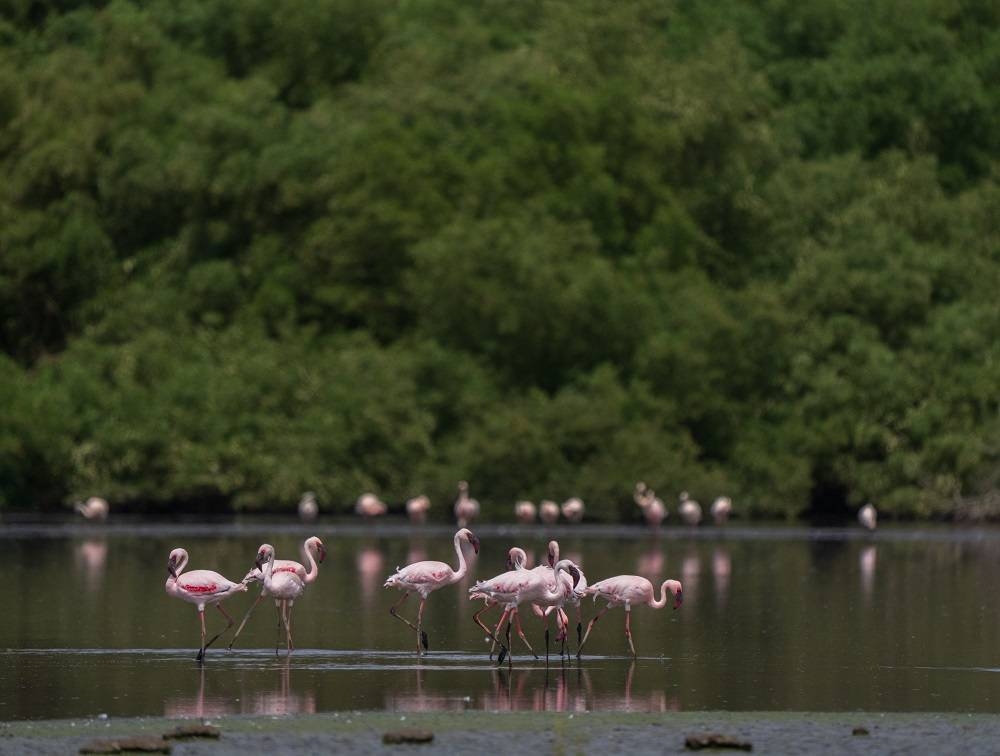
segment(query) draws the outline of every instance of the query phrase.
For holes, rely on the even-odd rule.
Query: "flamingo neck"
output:
[[[461,540],[459,535],[456,535],[454,539],[454,546],[458,559],[458,569],[454,571],[451,583],[458,582],[466,576],[468,570],[468,566],[466,560],[461,544]]]
[[[262,571],[262,581],[265,587],[269,589],[272,579],[274,559],[275,559],[273,551],[270,556],[263,566]]]
[[[309,583],[315,581],[318,576],[319,567],[311,551],[307,546],[308,541],[303,544],[302,550],[304,558],[308,566],[308,570],[304,578],[305,583]]]
[[[667,603],[669,599],[668,596],[667,583],[670,581],[664,581],[660,587],[660,596],[659,600],[652,599],[648,602],[649,606],[656,609],[663,608]]]

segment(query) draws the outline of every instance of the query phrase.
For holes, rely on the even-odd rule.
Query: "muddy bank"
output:
[[[219,739],[168,741],[174,755],[245,756],[250,753],[297,754],[348,752],[355,754],[415,753],[430,756],[489,751],[551,753],[695,753],[684,745],[689,736],[721,735],[752,745],[754,753],[862,754],[899,752],[944,753],[962,750],[964,756],[995,753],[1000,739],[1000,715],[937,713],[876,714],[868,713],[750,713],[710,712],[651,714],[611,713],[499,713],[479,712],[406,714],[374,712],[342,712],[290,717],[230,717],[208,721],[220,729]],[[157,718],[116,719],[112,718],[0,723],[0,754],[70,754],[96,742],[143,736],[161,737],[186,721]],[[385,744],[384,735],[407,729],[433,733],[433,740],[424,744]]]

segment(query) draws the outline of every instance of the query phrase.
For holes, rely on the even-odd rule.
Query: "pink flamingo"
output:
[[[568,522],[575,523],[579,523],[583,519],[585,507],[583,501],[575,496],[563,502],[561,506],[561,512],[563,516]]]
[[[466,527],[469,524],[479,515],[480,507],[479,501],[468,496],[469,484],[463,480],[458,483],[459,494],[454,505],[454,513],[457,523],[460,528]]]
[[[877,526],[877,512],[873,504],[869,502],[860,508],[858,512],[858,519],[861,525],[870,531],[874,531]]]
[[[721,496],[716,498],[711,506],[710,512],[716,525],[722,525],[726,523],[732,511],[732,502],[730,497]]]
[[[276,575],[285,572],[293,572],[304,584],[310,584],[317,579],[319,571],[318,565],[324,561],[326,554],[324,545],[319,537],[313,536],[304,541],[301,548],[304,559],[309,566],[308,571],[303,564],[293,560],[275,559],[272,572]],[[259,547],[254,568],[245,577],[243,582],[263,581],[263,574],[259,566],[267,561],[269,557],[274,555],[273,546],[265,543]],[[228,649],[231,650],[255,608],[268,594],[267,586],[263,586],[258,597],[248,610],[229,644]],[[281,621],[281,610],[276,601],[279,618],[279,628]]]
[[[555,524],[558,520],[560,512],[558,504],[550,500],[542,500],[539,506],[539,517],[543,524]]]
[[[506,636],[507,645],[502,644],[497,663],[502,663],[510,644],[510,630],[513,623],[516,627],[519,635],[527,647],[531,649],[520,625],[518,606],[522,603],[550,603],[558,599],[562,594],[561,587],[550,585],[543,573],[524,569],[505,572],[489,580],[477,582],[469,591],[471,596],[483,596],[496,603],[503,603],[509,611]],[[568,560],[562,560],[555,565],[556,580],[558,584],[560,572],[570,572],[574,588],[579,578],[579,572],[575,565]],[[482,623],[478,623],[488,634],[489,630]]]
[[[478,554],[480,541],[468,528],[462,528],[453,535],[454,546],[458,559],[458,570],[452,569],[448,564],[438,561],[419,561],[402,568],[397,568],[396,572],[388,577],[384,584],[384,588],[396,588],[404,591],[402,598],[390,608],[390,614],[403,622],[417,633],[417,654],[429,649],[427,633],[422,630],[422,616],[427,598],[435,590],[458,582],[464,578],[469,570],[463,548],[466,543]],[[416,626],[397,613],[397,609],[409,596],[410,592],[417,592],[421,597]]]
[[[199,614],[201,629],[201,645],[196,660],[202,662],[207,648],[221,635],[235,623],[232,618],[221,606],[222,601],[237,593],[247,591],[246,582],[234,583],[213,570],[195,570],[182,575],[190,557],[184,548],[175,548],[170,553],[167,566],[169,576],[165,584],[165,589],[168,595],[196,604]],[[227,620],[227,626],[205,643],[206,632],[204,609],[207,604],[214,604]]]
[[[692,526],[696,526],[700,524],[702,517],[702,509],[699,503],[690,497],[687,491],[682,491],[679,497],[678,513],[685,524]]]
[[[560,561],[560,548],[557,540],[551,540],[548,545],[547,554],[547,563],[536,566],[533,571],[542,576],[552,588],[561,588],[562,592],[560,598],[550,602],[538,602],[532,605],[534,613],[545,621],[546,656],[548,656],[549,638],[548,615],[556,611],[558,629],[557,638],[562,644],[561,656],[565,646],[569,622],[564,606],[568,604],[577,606],[577,640],[579,645],[581,640],[582,628],[581,592],[587,588],[587,581],[583,572],[575,562],[568,560],[576,569],[579,574],[571,581],[569,573],[563,574],[561,582],[553,567]],[[542,606],[546,607],[543,611]]]
[[[633,497],[635,501],[639,506],[647,523],[652,526],[658,528],[666,518],[668,513],[665,505],[661,499],[655,495],[653,489],[647,487],[646,484],[640,481],[636,485]]]
[[[683,603],[683,593],[681,583],[676,580],[668,579],[662,583],[659,600],[655,599],[652,583],[644,577],[633,575],[620,575],[597,582],[586,589],[584,594],[593,596],[595,603],[599,596],[607,601],[607,605],[591,619],[577,655],[578,659],[595,623],[611,608],[621,605],[625,607],[625,632],[633,657],[636,657],[630,626],[630,614],[632,604],[646,604],[657,609],[665,606],[667,602],[667,591],[674,597],[673,609],[677,609]]]
[[[495,648],[498,642],[497,637],[503,624],[511,609],[505,607],[495,628],[492,632],[483,624],[480,618],[483,613],[492,607],[497,606],[498,602],[493,600],[489,594],[477,592],[470,590],[470,600],[485,599],[484,607],[474,614],[473,619],[487,634],[492,640],[490,652],[490,659],[492,659]],[[501,573],[501,575],[516,571],[527,572],[527,553],[519,547],[513,547],[509,550],[506,563],[507,567],[507,573]],[[524,641],[530,652],[534,655],[532,648],[526,641]],[[499,576],[489,580],[496,580]]]
[[[431,505],[430,499],[424,494],[408,499],[405,506],[407,514],[411,522],[418,523],[424,523],[427,517],[427,513]]]
[[[387,505],[374,494],[370,493],[364,493],[357,499],[355,507],[356,513],[366,518],[378,517],[384,515],[387,510]]]
[[[287,655],[294,649],[291,630],[291,615],[294,601],[301,596],[305,589],[305,582],[294,569],[287,569],[279,572],[275,571],[275,554],[273,546],[269,544],[263,544],[258,552],[255,568],[261,571],[264,590],[275,599],[275,604],[279,611],[279,633],[281,624],[285,627]],[[278,654],[278,648],[276,643],[275,653]]]
[[[318,503],[315,493],[311,491],[307,491],[302,496],[298,504],[298,513],[300,518],[304,521],[310,522],[316,519],[318,515]]]
[[[535,521],[537,513],[536,507],[534,503],[526,500],[515,502],[515,515],[518,522],[525,524],[529,524]]]
[[[85,519],[92,520],[106,520],[109,513],[109,506],[107,501],[100,497],[89,497],[85,503],[78,502],[74,505],[74,509],[82,515]]]

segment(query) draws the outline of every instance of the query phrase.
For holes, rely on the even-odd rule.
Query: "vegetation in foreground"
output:
[[[873,498],[890,517],[990,516],[1000,470],[1000,236],[996,222],[1000,104],[1000,17],[994,3],[794,2],[497,2],[354,0],[161,0],[96,2],[7,0],[0,5],[0,470],[0,505],[50,509],[95,492],[135,508],[291,509],[304,489],[343,509],[364,489],[396,503],[419,491],[449,502],[457,479],[469,479],[488,516],[506,514],[514,500],[581,496],[595,520],[635,516],[630,490],[640,478],[662,492],[686,489],[702,499],[730,493],[743,514],[837,513]]]

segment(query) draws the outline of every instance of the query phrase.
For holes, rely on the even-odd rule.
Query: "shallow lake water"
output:
[[[0,720],[96,716],[269,714],[359,710],[677,711],[682,710],[944,711],[995,712],[1000,705],[1000,609],[994,599],[1000,530],[886,527],[871,535],[857,530],[780,527],[667,528],[657,535],[636,527],[475,528],[483,544],[469,580],[431,594],[424,617],[431,653],[417,657],[413,632],[387,612],[401,594],[381,586],[396,566],[427,557],[455,563],[451,528],[386,522],[371,526],[323,521],[311,527],[272,520],[205,525],[121,523],[103,525],[4,525],[0,531],[6,574],[0,588],[4,619],[0,626]],[[535,661],[515,639],[513,665],[497,668],[471,615],[480,605],[466,598],[473,581],[502,572],[507,548],[521,544],[537,564],[550,537],[559,540],[563,555],[580,563],[591,582],[623,572],[684,582],[684,605],[678,610],[635,607],[631,626],[639,658],[632,661],[624,634],[624,611],[613,608],[595,627],[582,658],[561,660],[555,645],[546,665],[541,624],[524,612],[524,629],[542,659]],[[261,602],[231,653],[227,635],[210,648],[204,665],[195,661],[200,632],[195,607],[164,594],[167,554],[178,545],[189,550],[192,568],[214,569],[237,581],[250,569],[260,542],[274,543],[279,557],[298,558],[301,541],[313,533],[322,537],[329,552],[318,579],[295,606],[293,628],[297,649],[275,656],[276,617],[272,602]],[[260,591],[253,585],[248,593],[230,599],[225,606],[238,621]],[[210,634],[224,626],[222,615],[211,607],[205,611]],[[412,619],[419,603],[411,597],[401,611]],[[585,625],[596,609],[589,599],[582,610]]]

